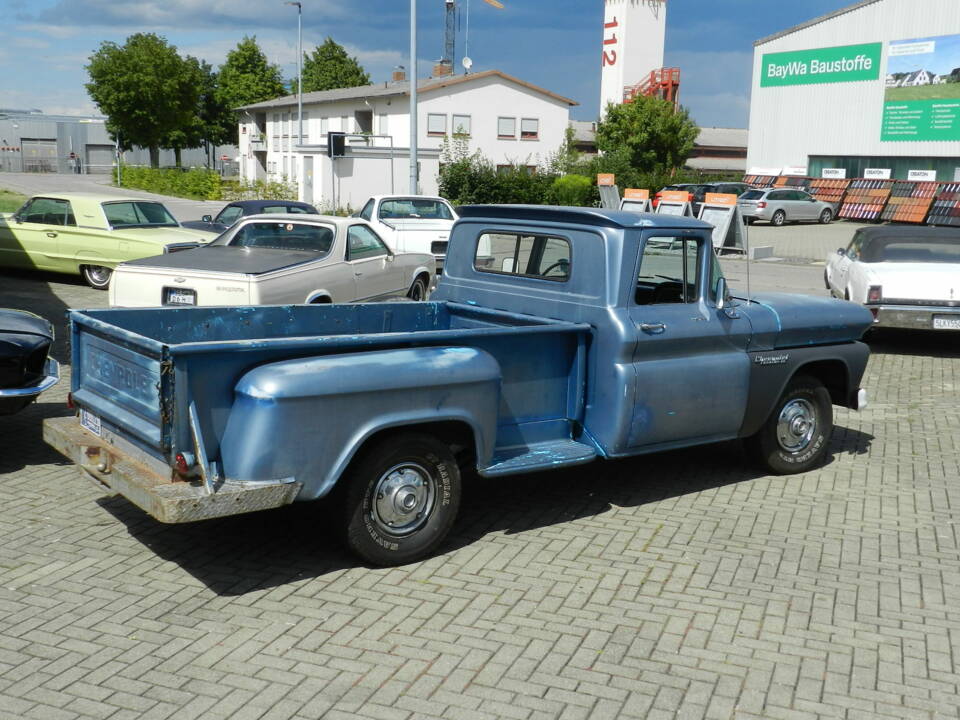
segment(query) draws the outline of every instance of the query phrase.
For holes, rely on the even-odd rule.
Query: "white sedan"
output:
[[[141,259],[119,265],[113,275],[109,298],[111,306],[130,307],[201,305],[238,305],[363,302],[402,297],[423,301],[428,297],[435,271],[435,261],[431,254],[396,253],[389,249],[366,221],[361,219],[302,214],[294,215],[268,214],[243,218],[206,247]]]
[[[863,304],[874,313],[876,327],[943,330],[960,330],[960,229],[888,225],[861,229],[857,231],[848,247],[839,249],[827,258],[824,282],[832,295]]]

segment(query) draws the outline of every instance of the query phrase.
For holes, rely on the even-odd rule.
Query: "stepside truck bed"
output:
[[[277,363],[299,369],[314,385],[322,371],[335,396],[339,379],[353,363],[379,363],[381,390],[414,391],[411,386],[391,385],[391,367],[421,366],[426,377],[405,379],[417,385],[418,399],[433,402],[438,418],[447,399],[456,397],[455,386],[445,390],[445,371],[455,376],[467,362],[482,369],[490,429],[476,428],[478,469],[494,474],[516,471],[532,460],[528,449],[541,447],[569,453],[570,428],[581,420],[589,326],[447,302],[257,307],[89,310],[71,312],[72,354],[72,398],[81,416],[46,423],[45,439],[77,462],[85,473],[107,490],[123,495],[163,522],[180,522],[273,507],[326,495],[351,457],[321,458],[330,468],[317,477],[316,466],[305,472],[296,457],[284,456],[280,476],[250,476],[258,462],[249,458],[251,443],[272,442],[271,427],[248,428],[241,423],[252,416],[246,409],[231,421],[238,383],[258,368]],[[371,415],[382,411],[390,392],[364,395],[352,387],[350,397],[322,407],[328,427],[311,450],[314,467],[325,448],[359,440],[336,435],[349,414],[366,408]],[[472,351],[444,357],[437,348],[463,348]],[[230,438],[230,428],[242,428],[243,436]],[[339,355],[337,369],[323,359]]]

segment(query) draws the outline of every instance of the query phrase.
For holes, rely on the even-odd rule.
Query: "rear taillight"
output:
[[[175,468],[177,472],[183,475],[189,473],[195,464],[195,459],[191,453],[178,452],[175,457]]]
[[[756,205],[758,209],[762,209],[766,208],[767,204],[765,201],[759,201]]]
[[[68,409],[75,409],[75,406],[72,395],[72,392],[68,392],[66,402]]]
[[[874,285],[869,287],[867,295],[867,303],[880,303],[882,298],[882,287],[878,285]]]

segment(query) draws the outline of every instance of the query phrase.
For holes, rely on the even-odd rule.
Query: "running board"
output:
[[[494,456],[491,465],[479,471],[480,475],[488,477],[532,472],[588,463],[597,457],[597,452],[593,447],[573,440],[555,440],[519,447],[502,449]]]

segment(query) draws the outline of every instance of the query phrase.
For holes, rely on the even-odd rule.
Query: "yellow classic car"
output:
[[[107,289],[114,268],[120,262],[196,247],[215,239],[217,233],[182,228],[162,203],[146,199],[77,192],[73,193],[50,193],[32,197],[14,214],[0,214],[0,267],[33,269],[81,275],[92,288]]]

